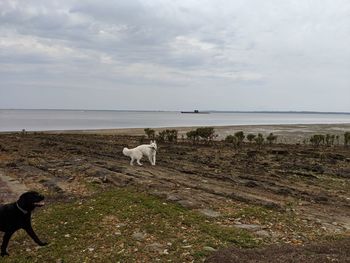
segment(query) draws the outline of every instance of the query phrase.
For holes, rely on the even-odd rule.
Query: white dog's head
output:
[[[151,139],[150,143],[150,147],[154,149],[156,152],[157,150],[157,146],[156,141],[152,141]]]

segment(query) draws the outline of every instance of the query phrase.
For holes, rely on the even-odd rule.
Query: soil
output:
[[[212,256],[205,261],[207,263],[235,263],[248,262],[283,263],[287,262],[292,263],[312,263],[335,262],[350,262],[350,255],[349,251],[350,243],[350,238],[345,238],[347,239],[330,242],[325,242],[318,244],[311,244],[297,247],[289,245],[272,245],[266,248],[260,249],[238,249],[233,247],[221,251]]]
[[[176,144],[159,144],[156,166],[151,166],[145,158],[143,166],[130,166],[128,158],[121,154],[122,147],[134,147],[145,141],[139,136],[99,134],[69,134],[35,133],[15,134],[0,134],[0,203],[14,200],[23,189],[35,189],[56,197],[69,196],[79,197],[92,194],[88,184],[97,184],[100,188],[132,186],[188,208],[207,213],[209,217],[217,217],[218,224],[240,227],[250,230],[268,244],[279,243],[290,243],[296,245],[313,242],[330,235],[348,236],[350,231],[350,149],[342,146],[324,147],[313,147],[308,145],[280,144],[258,146],[254,144],[245,143],[242,147],[236,148],[222,142],[194,145],[188,142],[180,142]],[[290,224],[271,222],[256,215],[248,216],[238,216],[239,212],[249,207],[261,207],[277,213],[280,217],[292,215],[295,220]],[[276,249],[267,249],[265,253],[290,250],[283,247]],[[215,255],[211,262],[237,262],[235,261],[215,261]],[[334,241],[330,241],[331,248]]]

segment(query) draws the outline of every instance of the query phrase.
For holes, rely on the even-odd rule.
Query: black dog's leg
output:
[[[10,239],[14,232],[5,232],[4,236],[3,237],[3,241],[1,247],[1,255],[2,257],[7,255],[7,256],[9,255],[7,251],[7,247]]]
[[[43,246],[47,245],[49,243],[45,242],[42,242],[35,233],[31,226],[29,226],[24,229],[28,234],[38,245]]]

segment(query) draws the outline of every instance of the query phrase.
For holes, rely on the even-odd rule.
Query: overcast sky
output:
[[[350,111],[350,0],[144,0],[140,1],[130,0],[66,0],[0,0],[0,108],[42,108],[172,110],[197,109],[228,110],[287,110]]]

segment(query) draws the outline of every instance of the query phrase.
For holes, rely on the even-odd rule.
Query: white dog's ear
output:
[[[150,143],[151,145],[153,142],[153,140],[151,140]]]

